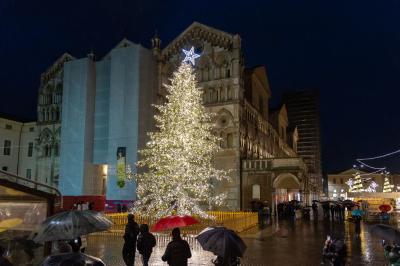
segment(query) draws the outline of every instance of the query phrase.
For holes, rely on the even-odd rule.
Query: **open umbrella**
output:
[[[352,207],[356,205],[356,203],[351,200],[345,200],[341,202],[342,205],[348,207]]]
[[[183,227],[191,225],[198,223],[198,221],[194,218],[190,216],[186,215],[184,216],[175,215],[171,216],[168,216],[160,219],[157,223],[153,225],[152,230],[153,231],[157,232],[158,231],[162,231],[175,228],[176,227]]]
[[[86,254],[80,253],[60,253],[62,254],[57,254],[48,256],[42,264],[42,266],[57,266],[61,264],[64,265],[86,265],[105,266],[104,262],[100,259]]]
[[[378,207],[381,212],[383,212],[387,213],[393,211],[393,207],[389,204],[383,204]]]
[[[243,241],[235,232],[224,227],[208,227],[201,232],[196,238],[204,250],[213,252],[215,255],[220,256],[226,259],[238,257],[242,257],[247,247]]]
[[[400,231],[390,226],[382,224],[378,224],[376,225],[372,225],[370,229],[371,234],[377,237],[384,239],[388,241],[392,241],[398,244],[400,244]]]
[[[38,243],[42,242],[58,240],[71,240],[83,235],[95,232],[106,231],[112,226],[112,222],[101,213],[89,210],[82,211],[74,210],[59,213],[48,218],[41,224],[36,235],[33,240]]]

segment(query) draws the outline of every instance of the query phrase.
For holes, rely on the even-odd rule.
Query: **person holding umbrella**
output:
[[[239,257],[243,257],[246,247],[245,243],[243,241],[235,232],[224,227],[208,227],[201,232],[196,238],[204,250],[213,252],[217,257],[213,262],[216,265],[221,265],[228,266],[239,265],[240,262]]]
[[[356,236],[359,236],[361,232],[361,227],[360,225],[361,221],[361,217],[363,213],[360,209],[359,211],[359,207],[357,205],[357,209],[352,211],[353,220],[355,224],[355,232]]]
[[[180,233],[180,229],[176,227],[172,231],[172,241],[168,243],[167,247],[163,256],[162,257],[162,261],[167,261],[168,265],[173,266],[187,266],[188,264],[188,259],[192,256],[191,252],[190,247],[187,241],[182,239]]]

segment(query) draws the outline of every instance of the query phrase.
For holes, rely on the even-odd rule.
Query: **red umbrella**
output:
[[[390,204],[383,204],[379,206],[379,210],[382,212],[390,212],[394,209],[393,208]]]
[[[155,224],[153,225],[152,230],[153,231],[161,231],[175,228],[176,227],[183,227],[191,225],[198,223],[198,221],[192,217],[190,216],[184,215],[186,216],[181,216],[173,215],[175,216],[170,216],[162,218]]]

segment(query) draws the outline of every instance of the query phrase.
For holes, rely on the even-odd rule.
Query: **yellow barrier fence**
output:
[[[214,211],[209,211],[208,214],[214,217],[214,219],[203,219],[198,217],[194,217],[200,222],[197,224],[181,228],[182,233],[188,235],[196,235],[200,232],[205,228],[211,226],[224,226],[228,228],[237,232],[242,232],[255,226],[258,224],[258,214],[254,212],[236,212]],[[125,226],[127,222],[127,213],[114,213],[105,215],[113,222],[113,226],[109,231],[97,233],[97,234],[118,235],[122,235],[124,231]],[[135,221],[139,224],[148,224],[150,228],[156,223],[158,219],[144,217],[138,214],[135,214]]]

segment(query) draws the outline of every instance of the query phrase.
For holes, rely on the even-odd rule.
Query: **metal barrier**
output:
[[[242,232],[255,226],[258,224],[258,214],[255,212],[235,212],[213,211],[209,211],[208,214],[214,217],[214,219],[206,219],[195,217],[200,223],[189,226],[181,228],[182,234],[188,236],[192,235],[196,235],[200,232],[205,228],[211,226],[224,226],[228,228],[237,232]],[[116,213],[112,214],[105,214],[113,222],[113,226],[109,231],[97,233],[95,234],[105,235],[122,235],[124,231],[127,220],[127,213]],[[158,219],[145,217],[135,213],[135,221],[139,224],[148,224],[150,227],[156,223]]]

